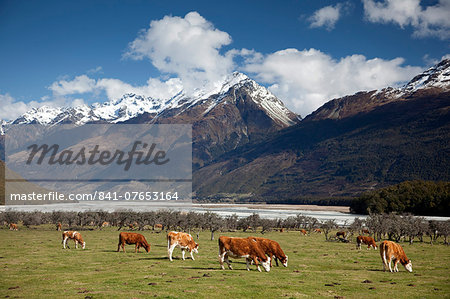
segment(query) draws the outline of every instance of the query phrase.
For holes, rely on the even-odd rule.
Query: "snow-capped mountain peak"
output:
[[[422,73],[416,76],[408,83],[402,88],[404,92],[413,92],[419,89],[435,87],[440,88],[450,88],[450,59],[445,59],[441,61],[441,62]]]
[[[51,123],[63,110],[63,108],[57,108],[46,106],[42,106],[38,108],[33,108],[29,111],[25,113],[20,117],[13,122],[14,124],[33,123],[37,123],[47,125]]]
[[[296,122],[292,118],[293,113],[286,108],[283,103],[272,94],[265,88],[259,85],[244,74],[235,72],[217,81],[197,89],[187,95],[183,90],[180,91],[169,99],[157,99],[131,93],[126,94],[119,98],[101,103],[95,103],[89,106],[85,105],[70,107],[55,108],[46,106],[32,109],[15,120],[3,124],[2,128],[7,126],[7,124],[19,124],[36,123],[46,125],[61,123],[74,123],[80,125],[90,122],[107,122],[114,123],[123,122],[146,113],[156,116],[167,110],[175,109],[180,113],[187,109],[205,101],[211,101],[210,107],[205,108],[205,114],[221,101],[231,88],[238,89],[243,87],[247,89],[250,94],[253,101],[266,111],[268,116],[284,125],[290,125]]]

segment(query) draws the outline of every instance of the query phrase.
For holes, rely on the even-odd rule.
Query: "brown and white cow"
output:
[[[380,245],[380,253],[383,264],[384,272],[388,267],[390,272],[398,272],[398,264],[399,262],[404,266],[407,271],[412,272],[412,263],[410,259],[408,259],[402,247],[398,244],[391,241],[383,241]],[[394,263],[394,269],[391,268],[391,261],[395,262]]]
[[[18,225],[14,223],[10,223],[9,226],[9,230],[13,230],[17,231],[18,229]]]
[[[321,229],[317,228],[313,230],[315,231],[313,232],[321,234],[322,233]]]
[[[270,266],[272,266],[272,260],[274,259],[276,263],[277,267],[278,265],[278,259],[282,263],[284,267],[287,267],[288,263],[288,257],[289,256],[285,255],[278,242],[266,238],[256,237],[248,237],[248,239],[252,239],[256,241],[261,248],[265,253],[265,254],[271,258],[270,262]]]
[[[119,240],[117,252],[121,251],[120,250],[121,245],[122,247],[123,252],[125,252],[125,244],[130,245],[135,244],[135,253],[140,251],[140,247],[142,247],[146,250],[147,254],[149,252],[151,247],[150,245],[142,234],[125,232],[121,232],[119,235]]]
[[[56,226],[56,230],[59,231],[63,230],[62,229],[62,225],[59,221]]]
[[[177,245],[178,246],[179,246],[182,252],[182,259],[185,260],[185,250],[187,249],[190,253],[192,260],[195,260],[193,254],[193,253],[197,253],[198,255],[198,250],[199,244],[194,241],[193,237],[189,234],[187,233],[171,231],[167,234],[168,248],[168,252],[169,260],[172,261],[172,257],[173,251]]]
[[[304,235],[307,235],[307,231],[305,229],[301,229],[300,232],[301,233]]]
[[[129,223],[128,226],[131,231],[132,230],[135,228],[137,228],[139,226],[137,222],[136,221],[132,223]]]
[[[366,236],[360,236],[362,235],[358,236],[356,240],[357,242],[357,249],[361,250],[361,244],[363,243],[367,245],[368,245],[368,249],[367,247],[368,251],[370,248],[371,247],[376,250],[377,248],[376,242],[375,241],[372,237]]]
[[[62,234],[62,238],[63,248],[65,249],[67,244],[68,249],[69,248],[70,248],[67,243],[68,238],[69,239],[73,239],[75,243],[75,247],[78,248],[78,244],[79,242],[82,246],[82,249],[85,249],[85,246],[86,244],[83,239],[80,233],[76,231],[64,231]]]
[[[219,262],[222,269],[225,269],[223,264],[225,260],[228,265],[229,269],[232,270],[232,267],[229,261],[228,257],[239,258],[246,258],[247,270],[250,271],[249,264],[252,260],[257,267],[259,272],[261,272],[259,265],[260,262],[265,270],[265,271],[270,272],[270,262],[271,258],[267,256],[256,240],[248,238],[242,238],[221,236],[219,239]]]
[[[341,235],[345,240],[346,234],[346,232],[344,231],[340,231],[336,233],[336,238],[339,238]]]
[[[105,221],[101,224],[101,228],[109,227],[110,225],[110,223],[106,221]]]

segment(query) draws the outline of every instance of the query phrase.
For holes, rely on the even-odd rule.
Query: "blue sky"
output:
[[[332,98],[362,90],[375,89],[390,85],[399,85],[413,77],[417,73],[448,55],[450,34],[450,0],[432,1],[407,0],[315,1],[286,0],[282,1],[82,1],[0,1],[0,119],[12,119],[32,107],[87,104],[117,98],[125,92],[144,93],[149,96],[167,98],[182,88],[188,91],[196,87],[212,84],[233,71],[241,71],[267,87],[296,112],[304,116]]]

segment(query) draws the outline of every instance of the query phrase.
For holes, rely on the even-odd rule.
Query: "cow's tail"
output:
[[[386,247],[384,242],[383,241],[380,245],[380,249],[382,252],[382,256],[384,264],[385,265],[387,265],[386,251]]]
[[[168,244],[167,248],[169,251],[171,242],[171,237],[169,233],[167,236],[167,244]]]

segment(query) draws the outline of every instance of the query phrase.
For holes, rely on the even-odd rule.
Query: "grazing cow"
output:
[[[235,238],[231,237],[221,236],[219,239],[219,261],[222,269],[225,269],[223,264],[224,260],[228,265],[229,269],[232,270],[232,268],[228,258],[230,257],[239,258],[246,258],[247,266],[247,270],[250,271],[249,265],[250,261],[253,261],[257,267],[258,271],[261,272],[259,265],[260,261],[262,265],[266,272],[270,272],[270,262],[271,258],[266,255],[263,250],[255,240],[250,238]]]
[[[317,228],[313,230],[315,231],[313,232],[321,234],[322,233],[321,229]]]
[[[169,260],[172,261],[172,257],[173,251],[177,245],[178,246],[179,246],[182,252],[182,259],[185,260],[185,249],[189,250],[192,260],[195,260],[193,254],[193,253],[197,253],[198,255],[198,250],[199,244],[194,241],[193,237],[189,234],[187,233],[171,231],[167,234],[168,248],[168,252]]]
[[[85,249],[85,243],[80,233],[76,231],[64,231],[62,234],[62,238],[63,248],[65,249],[67,244],[68,249],[69,248],[70,248],[67,243],[68,238],[69,239],[73,239],[75,243],[75,247],[78,248],[78,243],[82,244],[82,249]]]
[[[121,251],[120,250],[121,245],[122,247],[123,252],[125,252],[125,244],[130,245],[135,244],[135,253],[140,251],[140,247],[142,247],[148,252],[146,253],[150,252],[151,247],[148,243],[143,235],[136,233],[121,232],[119,235],[119,240],[117,252]]]
[[[14,223],[10,223],[9,228],[10,230],[14,230],[17,231],[18,229],[18,225]]]
[[[358,236],[356,242],[357,240],[357,249],[361,250],[361,244],[363,243],[367,245],[369,245],[368,246],[367,250],[371,249],[369,248],[371,247],[376,250],[377,248],[376,242],[375,241],[372,237],[364,236]]]
[[[336,233],[336,238],[339,238],[341,235],[345,240],[346,236],[346,232],[342,231],[340,231]]]
[[[56,230],[59,231],[63,230],[62,229],[62,225],[59,221],[56,226]]]
[[[303,229],[301,229],[300,232],[301,233],[304,235],[307,235],[307,231]]]
[[[270,263],[271,268],[272,266],[272,260],[274,259],[276,263],[277,267],[278,265],[278,259],[282,263],[284,267],[287,267],[288,263],[288,257],[289,256],[285,255],[278,242],[266,238],[256,237],[248,237],[248,239],[252,239],[256,241],[261,248],[265,253],[265,254],[271,258]]]
[[[137,227],[138,227],[138,223],[136,222],[132,222],[134,223],[129,223],[128,226],[130,230],[132,230]]]
[[[108,227],[110,226],[110,223],[106,221],[105,221],[101,224],[101,228]]]
[[[383,264],[384,272],[388,266],[390,272],[398,272],[398,264],[399,262],[404,266],[407,271],[412,272],[412,262],[407,257],[402,247],[398,244],[391,241],[383,241],[380,245],[380,253]],[[395,262],[394,263],[394,269],[391,268],[391,261]]]
[[[155,224],[154,228],[156,229],[157,228],[162,230],[163,229],[163,225],[161,224]]]
[[[280,228],[280,231],[281,233],[285,231],[285,229],[284,228]]]

